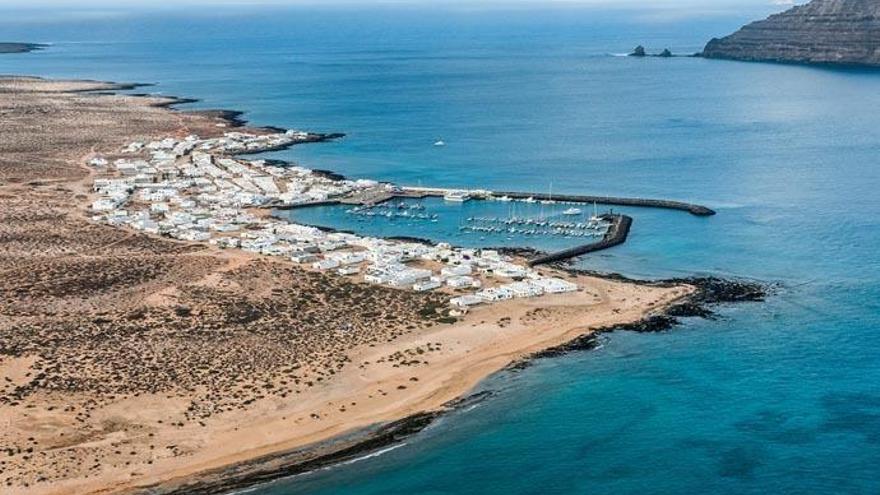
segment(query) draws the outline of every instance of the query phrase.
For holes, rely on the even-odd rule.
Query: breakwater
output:
[[[687,212],[696,216],[711,216],[717,214],[714,210],[702,205],[672,200],[602,196],[574,195],[562,195],[542,193],[486,191],[472,193],[472,198],[476,200],[488,200],[506,197],[513,200],[553,201],[559,203],[595,204],[669,209]],[[343,204],[371,206],[395,199],[435,197],[443,197],[453,190],[434,188],[414,188],[404,187],[397,191],[365,191],[343,198],[316,202],[287,205],[270,204],[266,207],[281,209],[293,209],[312,206],[322,206],[336,204]]]
[[[624,243],[628,236],[632,223],[632,218],[626,215],[614,214],[603,215],[603,219],[611,222],[609,229],[600,241],[538,256],[528,260],[529,266],[533,266],[566,260],[589,253],[607,249]]]
[[[627,206],[669,209],[687,212],[696,216],[711,216],[717,214],[714,210],[702,205],[672,200],[644,198],[564,194],[512,191],[495,191],[473,190],[469,192],[472,199],[498,199],[502,198],[514,200],[550,201],[559,203],[598,204],[616,206]],[[446,188],[402,187],[400,192],[394,196],[407,197],[442,197],[455,190]]]
[[[508,192],[494,191],[493,196],[506,196],[512,199],[526,199],[530,198],[540,201],[546,201],[550,200],[560,202],[583,203],[593,203],[605,205],[645,207],[669,209],[684,211],[696,216],[713,216],[716,212],[710,208],[700,205],[678,201],[658,199],[599,196],[572,195],[540,193]]]

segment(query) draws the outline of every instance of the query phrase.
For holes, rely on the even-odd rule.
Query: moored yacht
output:
[[[470,200],[470,195],[468,191],[462,190],[457,190],[453,191],[449,191],[443,196],[444,200],[454,202],[464,202]]]

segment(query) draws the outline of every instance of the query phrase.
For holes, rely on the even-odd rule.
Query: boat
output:
[[[529,197],[524,200],[523,201],[527,203],[534,203],[537,201],[533,198],[535,197]]]
[[[599,224],[604,221],[603,217],[599,215],[597,205],[595,201],[594,203],[594,210],[593,215],[589,218],[590,223],[595,224]]]
[[[444,200],[452,202],[464,202],[470,200],[470,195],[468,191],[460,190],[455,191],[449,191],[443,196]]]
[[[498,201],[505,202],[510,202],[511,200],[512,199],[508,196],[507,195],[497,198]]]
[[[549,188],[548,196],[547,199],[541,201],[542,204],[554,204],[557,202],[552,199],[552,183],[551,181]]]
[[[441,139],[442,140],[438,140],[433,143],[433,146],[438,147],[442,147],[446,145],[446,143]]]
[[[567,209],[563,211],[563,215],[572,216],[580,215],[582,212],[582,210],[578,208],[573,207]]]

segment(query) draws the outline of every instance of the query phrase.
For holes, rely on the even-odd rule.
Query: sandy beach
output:
[[[474,309],[454,323],[442,322],[424,310],[445,304],[448,294],[416,293],[368,285],[240,251],[128,232],[91,222],[86,215],[94,172],[85,162],[99,152],[109,156],[133,140],[197,134],[208,137],[221,134],[232,124],[217,113],[185,113],[167,108],[175,99],[105,94],[127,86],[86,81],[51,81],[29,78],[0,79],[0,228],[0,420],[0,484],[5,494],[131,493],[148,488],[160,493],[247,461],[324,442],[362,429],[439,408],[470,391],[485,377],[533,354],[603,328],[639,321],[692,294],[692,285],[650,285],[542,270],[578,283],[579,292],[503,302]]]

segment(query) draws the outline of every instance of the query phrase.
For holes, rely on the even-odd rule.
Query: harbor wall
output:
[[[529,266],[533,266],[566,260],[589,253],[607,249],[622,244],[627,240],[632,223],[632,218],[626,215],[614,214],[603,215],[604,219],[611,220],[611,225],[602,240],[596,242],[575,247],[539,256],[528,260]]]

